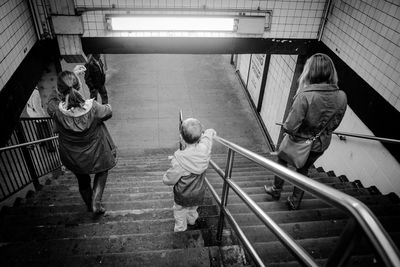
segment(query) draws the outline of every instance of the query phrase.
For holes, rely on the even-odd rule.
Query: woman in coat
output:
[[[79,187],[79,191],[89,211],[93,211],[96,214],[103,214],[105,210],[101,203],[102,196],[108,175],[108,171],[116,165],[116,159],[115,146],[103,122],[112,116],[111,106],[108,104],[102,105],[93,99],[85,100],[79,92],[81,85],[79,78],[74,72],[64,71],[58,75],[57,84],[57,91],[50,97],[48,105],[48,113],[54,119],[56,130],[59,135],[59,148],[61,161],[66,167],[74,173],[77,178]],[[95,174],[92,190],[91,184],[90,174]]]
[[[319,137],[313,142],[310,154],[304,166],[296,170],[307,177],[309,169],[313,164],[324,152],[328,147],[331,141],[332,132],[338,127],[344,115],[347,105],[347,98],[345,93],[337,87],[338,81],[336,69],[332,61],[327,55],[318,53],[310,57],[306,62],[302,73],[299,79],[299,88],[288,116],[283,126],[285,133],[289,134],[294,141],[306,140],[314,136],[322,130],[327,123],[327,126]],[[276,175],[272,186],[265,186],[266,193],[273,197],[274,200],[279,200],[284,182],[285,181]],[[288,197],[287,201],[289,208],[293,210],[298,209],[304,193],[305,192],[295,186],[292,195]],[[278,157],[278,163],[282,165],[286,166],[288,162]]]

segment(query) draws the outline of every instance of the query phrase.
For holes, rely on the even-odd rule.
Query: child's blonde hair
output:
[[[189,144],[193,144],[199,141],[203,131],[202,126],[199,120],[192,118],[188,118],[182,122],[181,133],[181,135],[185,142]]]

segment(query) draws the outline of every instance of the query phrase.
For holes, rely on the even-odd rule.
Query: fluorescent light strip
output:
[[[149,17],[110,17],[112,30],[121,31],[233,31],[234,25],[234,18],[220,18],[198,17]]]

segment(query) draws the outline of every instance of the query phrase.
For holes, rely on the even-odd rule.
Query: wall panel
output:
[[[393,106],[400,112],[400,1],[373,1],[335,0],[326,25],[322,39],[322,41],[371,86]]]
[[[27,1],[23,0],[9,0],[0,2],[0,82],[0,91],[3,88],[32,47],[36,43],[37,39]]]
[[[271,55],[269,69],[265,88],[264,97],[260,114],[267,129],[275,145],[276,145],[279,137],[280,127],[275,124],[277,122],[282,122],[286,107],[297,59],[297,55]]]

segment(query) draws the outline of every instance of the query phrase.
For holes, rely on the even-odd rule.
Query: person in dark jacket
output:
[[[214,129],[206,129],[203,134],[201,123],[196,119],[190,118],[183,121],[181,129],[181,134],[184,144],[184,150],[177,150],[171,158],[171,167],[166,172],[163,177],[164,184],[173,186],[174,198],[174,206],[173,206],[175,222],[174,231],[176,232],[185,231],[187,228],[187,224],[194,225],[198,217],[197,207],[202,204],[205,192],[206,186],[204,179],[206,170],[208,167],[212,146],[212,140],[216,133]]]
[[[100,95],[102,100],[102,104],[108,104],[108,98],[107,91],[105,85],[106,76],[104,69],[104,65],[101,59],[100,54],[93,54],[90,58],[88,63],[86,64],[85,81],[89,89],[90,93],[90,98],[97,100],[98,92]]]
[[[116,165],[116,159],[115,146],[104,123],[105,120],[111,118],[112,114],[111,106],[108,104],[102,105],[93,99],[85,100],[79,92],[81,85],[79,78],[74,72],[64,71],[58,75],[57,84],[57,90],[50,96],[48,104],[48,112],[55,122],[56,131],[59,135],[59,148],[61,160],[65,167],[72,171],[78,179],[79,191],[89,211],[93,211],[96,214],[103,214],[105,210],[101,203],[102,196],[105,186],[109,170]],[[92,189],[91,184],[90,174],[95,174]]]
[[[309,169],[312,165],[324,152],[328,147],[331,141],[332,133],[339,125],[345,113],[347,106],[347,98],[345,92],[339,89],[336,69],[332,61],[327,55],[318,53],[312,56],[307,60],[302,73],[299,78],[299,88],[297,93],[294,98],[294,102],[283,126],[284,132],[290,135],[293,141],[306,140],[316,135],[325,125],[328,122],[327,126],[320,136],[313,142],[310,154],[304,166],[296,170],[307,177]],[[265,186],[266,193],[272,196],[274,200],[279,200],[284,182],[285,181],[276,175],[272,186]],[[293,210],[298,209],[304,193],[305,192],[295,186],[292,195],[288,197],[287,202],[289,209]],[[286,166],[288,162],[278,157],[278,162],[282,165]],[[332,116],[334,117],[329,121]]]

